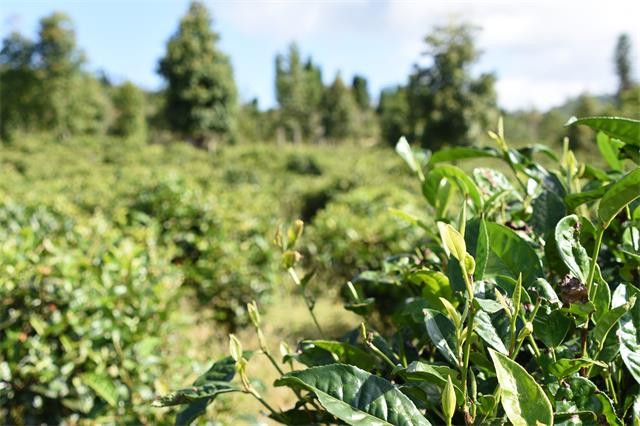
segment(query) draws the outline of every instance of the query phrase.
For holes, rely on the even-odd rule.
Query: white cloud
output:
[[[545,107],[562,102],[566,96],[576,95],[583,91],[610,92],[615,89],[612,62],[612,52],[617,35],[624,31],[630,33],[636,49],[640,48],[640,2],[610,0],[605,3],[597,1],[484,1],[428,1],[350,2],[322,1],[285,1],[220,3],[216,5],[220,18],[227,20],[246,35],[260,39],[268,38],[281,44],[297,39],[302,46],[317,43],[319,38],[352,41],[359,38],[374,45],[383,41],[392,46],[393,51],[381,51],[395,67],[395,77],[391,78],[390,70],[362,69],[370,78],[375,91],[392,80],[403,84],[407,72],[423,50],[423,37],[435,26],[456,18],[469,21],[481,27],[478,44],[485,54],[477,69],[481,71],[494,70],[499,76],[498,88],[500,103],[509,108],[530,106]],[[354,68],[353,64],[345,64],[346,68]]]

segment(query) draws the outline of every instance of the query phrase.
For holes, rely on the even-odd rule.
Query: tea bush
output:
[[[395,148],[417,178],[427,203],[427,212],[402,215],[408,223],[423,230],[427,238],[414,252],[388,258],[378,269],[361,273],[345,287],[351,298],[344,307],[362,316],[362,326],[339,338],[324,335],[322,325],[332,319],[315,317],[313,300],[306,290],[313,273],[300,273],[302,221],[276,235],[275,241],[282,253],[282,265],[301,292],[321,338],[302,340],[294,352],[282,345],[282,358],[277,360],[265,338],[258,306],[253,302],[246,307],[258,338],[259,347],[247,352],[233,334],[228,341],[230,356],[218,361],[191,385],[156,399],[155,406],[182,406],[175,423],[186,425],[204,413],[206,406],[223,393],[238,392],[253,396],[262,405],[271,419],[284,424],[391,424],[395,425],[470,424],[640,424],[640,281],[640,121],[619,118],[593,117],[571,121],[568,125],[586,125],[598,131],[597,145],[607,165],[606,169],[579,162],[566,145],[560,158],[541,145],[513,150],[506,142],[501,121],[496,132],[489,132],[497,147],[444,149],[434,153],[414,153],[403,138]],[[292,389],[298,402],[286,411],[271,406],[268,392],[257,388],[248,373],[248,364],[257,356],[266,356],[280,376],[273,385]],[[484,166],[468,173],[450,163],[481,158]],[[553,167],[544,167],[536,159],[545,154]],[[501,164],[501,171],[484,167],[491,162]]]
[[[75,220],[52,208],[22,205],[5,198],[0,200],[0,384],[0,420],[8,424],[76,423],[79,418],[91,418],[98,422],[153,422],[157,414],[145,408],[145,402],[153,397],[168,365],[165,350],[172,324],[171,316],[176,308],[176,293],[181,282],[179,270],[172,266],[167,255],[157,248],[156,227],[114,228],[104,217],[97,215],[84,221]]]

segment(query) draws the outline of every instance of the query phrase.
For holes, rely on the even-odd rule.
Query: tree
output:
[[[377,112],[379,117],[382,139],[393,146],[401,136],[411,137],[412,134],[409,122],[409,105],[407,97],[407,91],[405,87],[399,86],[394,88],[385,89],[381,92]]]
[[[320,138],[322,131],[320,123],[320,107],[324,91],[321,71],[319,67],[314,64],[310,58],[303,64],[299,48],[296,44],[290,44],[287,56],[280,54],[276,56],[276,96],[280,109],[281,124],[287,133],[289,138],[299,143],[303,138],[315,140]]]
[[[112,94],[111,98],[115,111],[115,118],[110,128],[110,132],[115,135],[125,137],[132,137],[145,138],[147,131],[145,112],[145,106],[146,102],[144,93],[134,84],[130,82],[126,82],[121,85],[117,86],[112,89]]]
[[[410,77],[408,88],[408,96],[410,107],[412,127],[424,146],[433,149],[445,144],[468,144],[484,133],[485,129],[494,121],[497,114],[495,85],[495,76],[491,74],[483,74],[476,78],[471,75],[471,66],[478,60],[480,53],[474,45],[474,36],[475,28],[465,24],[454,24],[444,27],[438,27],[424,39],[429,49],[425,54],[433,61],[428,67],[416,65],[414,73]]]
[[[350,90],[344,83],[339,73],[330,87],[328,87],[325,93],[323,104],[323,123],[326,137],[335,140],[343,139],[357,136],[359,130],[356,125],[356,121],[358,112],[358,108],[354,98]]]
[[[166,54],[159,64],[158,72],[167,82],[166,92],[165,113],[170,129],[189,139],[197,146],[203,146],[211,137],[220,138],[227,138],[231,136],[235,125],[236,101],[237,96],[232,69],[228,56],[221,52],[216,45],[220,36],[211,29],[211,19],[207,8],[201,2],[192,2],[187,13],[181,20],[178,29],[168,42]]]
[[[33,42],[18,33],[13,33],[3,40],[0,56],[0,136],[4,139],[9,139],[16,130],[33,130],[43,111],[43,100],[38,93],[38,80],[32,64],[35,47]]]
[[[364,111],[370,109],[370,98],[368,90],[368,83],[366,78],[362,76],[356,75],[353,78],[351,87],[356,103],[360,109]]]
[[[623,92],[631,88],[633,84],[632,77],[631,45],[630,37],[626,34],[622,34],[618,37],[615,49],[614,56],[615,68],[619,83],[618,95],[620,96]]]
[[[14,33],[4,40],[0,62],[0,77],[2,81],[0,92],[2,99],[2,122],[1,129],[2,137],[6,138],[16,131],[52,131],[56,135],[61,137],[75,134],[100,133],[107,128],[110,117],[110,103],[103,87],[91,76],[83,72],[84,55],[77,46],[72,22],[68,16],[60,13],[54,13],[40,20],[38,40],[34,42]]]

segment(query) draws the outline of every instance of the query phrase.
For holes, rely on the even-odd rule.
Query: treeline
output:
[[[180,138],[202,148],[221,142],[253,141],[302,142],[318,143],[348,141],[394,143],[402,134],[432,150],[444,144],[467,144],[481,140],[485,131],[503,111],[498,109],[494,74],[472,75],[471,68],[481,54],[473,42],[477,28],[463,23],[436,28],[424,38],[428,66],[415,64],[405,84],[382,90],[374,106],[366,77],[357,75],[347,82],[338,73],[330,84],[325,85],[320,65],[304,55],[295,43],[275,58],[277,108],[262,111],[255,100],[240,104],[229,57],[218,48],[219,35],[213,30],[210,13],[201,2],[193,2],[166,46],[166,51],[156,70],[164,78],[165,86],[160,92],[145,92],[130,82],[114,85],[106,75],[97,76],[86,71],[86,58],[78,47],[72,22],[65,14],[55,13],[41,20],[36,41],[15,32],[3,40],[0,56],[0,138],[9,140],[24,132],[46,132],[62,138],[74,135],[107,134],[156,142]],[[512,138],[526,142],[539,141],[552,143],[567,135],[560,130],[568,116],[604,113],[637,116],[640,109],[640,88],[632,77],[630,39],[623,34],[616,45],[614,62],[620,83],[619,92],[608,98],[598,98],[585,94],[561,107],[546,112],[522,111],[510,113],[507,122]],[[569,135],[575,147],[579,147],[590,135],[580,128]]]

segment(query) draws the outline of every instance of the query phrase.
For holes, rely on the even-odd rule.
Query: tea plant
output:
[[[294,351],[282,346],[282,358],[277,360],[264,336],[257,304],[247,306],[260,343],[255,352],[245,352],[235,335],[230,337],[230,356],[214,363],[193,385],[156,399],[156,406],[184,405],[175,422],[186,425],[204,413],[208,404],[223,393],[238,392],[256,397],[272,420],[287,424],[382,424],[405,425],[454,424],[640,424],[640,289],[640,122],[621,118],[591,117],[571,121],[568,125],[587,125],[598,131],[597,142],[608,169],[578,162],[566,143],[560,158],[539,144],[521,149],[509,148],[500,121],[497,131],[489,133],[497,147],[444,149],[434,153],[414,153],[404,138],[395,147],[417,177],[429,209],[423,216],[395,212],[423,231],[428,240],[413,253],[389,257],[378,270],[363,272],[345,286],[350,299],[344,307],[362,316],[362,326],[335,340],[323,334],[323,318],[313,316],[313,299],[306,290],[312,273],[300,274],[300,222],[275,239],[283,254],[283,265],[300,288],[322,339],[302,340]],[[291,388],[299,401],[286,411],[271,405],[267,396],[254,387],[246,368],[252,357],[266,355],[280,376],[273,385]],[[501,165],[502,169],[479,167],[468,173],[451,163],[475,158]],[[554,169],[541,166],[536,155],[546,155]]]

